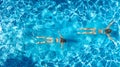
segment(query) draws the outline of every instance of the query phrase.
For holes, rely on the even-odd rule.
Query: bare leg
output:
[[[42,36],[36,36],[36,38],[43,38],[44,39],[46,37]]]
[[[47,42],[43,41],[42,42],[38,42],[35,44],[45,44]]]
[[[96,28],[80,28],[77,30],[92,30],[89,32],[77,32],[77,34],[96,34]]]
[[[77,30],[95,30],[97,28],[80,28]]]
[[[53,38],[51,37],[47,37],[46,40],[47,43],[52,43],[53,42]]]
[[[36,36],[36,38],[45,39],[47,37],[41,36]],[[45,44],[47,42],[44,41],[40,41],[42,42],[38,42],[35,44]]]
[[[45,40],[43,41],[35,43],[37,44],[43,44],[52,43],[53,42],[53,38],[51,37],[38,36],[35,38],[39,38]]]

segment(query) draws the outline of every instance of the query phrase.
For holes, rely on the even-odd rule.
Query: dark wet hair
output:
[[[61,37],[60,42],[65,43],[66,41],[66,39],[62,38]]]
[[[108,34],[112,32],[112,30],[110,29],[105,29],[105,33]]]

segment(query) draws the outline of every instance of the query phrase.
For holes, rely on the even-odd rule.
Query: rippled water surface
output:
[[[0,0],[0,67],[120,67],[120,1],[118,0]],[[110,28],[112,32],[110,35],[116,43],[116,44],[111,40],[105,34],[87,35],[81,34],[77,34],[77,32],[81,32],[77,29],[82,28],[96,28],[97,30],[101,29],[105,29],[107,27],[111,20],[115,20],[114,21]],[[41,41],[41,39],[36,38],[36,36],[40,36],[51,37],[54,39],[54,42],[49,44],[35,44],[39,41]],[[59,32],[67,41],[63,46],[63,48],[61,48],[61,44],[55,42],[55,38],[60,38]]]

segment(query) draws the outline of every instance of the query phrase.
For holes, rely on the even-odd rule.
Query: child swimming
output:
[[[105,29],[101,30],[103,29],[99,29],[98,32],[100,34],[106,34],[111,41],[117,46],[117,44],[110,35],[112,31],[110,28],[110,27],[114,22],[114,20],[112,20]],[[80,28],[77,30],[81,30],[88,31],[89,30],[91,32],[77,32],[77,34],[94,34],[94,36],[97,32],[97,29],[95,28]]]
[[[43,36],[38,36],[35,38],[39,38],[43,40],[43,41],[35,43],[38,44],[50,44],[54,42],[54,39],[56,43],[60,43],[61,44],[61,48],[63,48],[64,43],[66,43],[66,39],[61,35],[59,31],[58,32],[58,33],[60,37],[60,38],[47,37]]]

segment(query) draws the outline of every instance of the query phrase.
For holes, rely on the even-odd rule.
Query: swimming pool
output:
[[[85,0],[33,0],[0,0],[0,67],[120,67],[120,14],[120,1],[118,0]],[[108,37],[107,33],[103,34],[98,34],[107,27],[111,22],[111,20],[114,20],[110,28],[112,31]],[[61,36],[67,41],[62,45],[62,49],[60,40]],[[97,34],[92,34],[88,34],[88,32],[91,33],[91,30],[87,29],[92,29],[92,32],[93,33],[94,32]],[[87,34],[78,34],[76,33],[87,32]],[[37,42],[41,42],[44,44],[37,44]],[[79,30],[83,28],[87,30],[82,30],[83,31]],[[51,43],[45,43],[49,41]],[[39,36],[39,38],[36,37]]]

